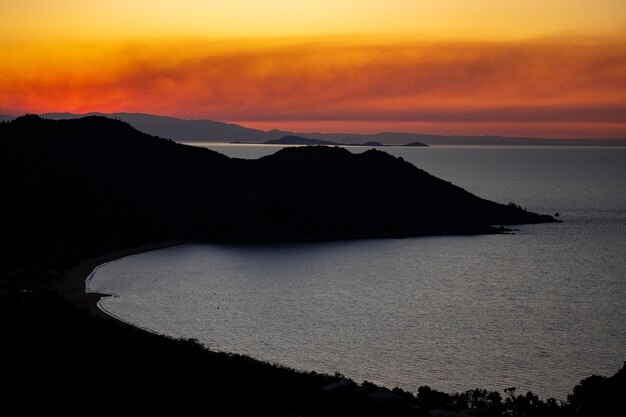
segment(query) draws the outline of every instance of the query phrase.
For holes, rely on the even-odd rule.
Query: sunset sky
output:
[[[184,1],[0,0],[0,114],[59,112],[140,112],[232,122],[265,129],[278,128],[298,131],[351,132],[404,131],[451,134],[494,134],[554,137],[626,137],[626,0],[455,0],[435,1],[399,0],[276,0]]]

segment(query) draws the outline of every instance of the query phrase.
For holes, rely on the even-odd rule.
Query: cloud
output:
[[[55,111],[137,111],[225,120],[269,121],[273,120],[310,121],[416,121],[438,123],[541,123],[554,122],[626,124],[626,42],[622,39],[595,38],[591,39],[495,43],[479,42],[424,42],[384,43],[322,40],[294,45],[258,45],[226,48],[209,42],[175,42],[127,45],[81,54],[81,48],[60,55],[55,51],[45,51],[46,57],[17,56],[10,68],[0,67],[0,109],[11,113]]]

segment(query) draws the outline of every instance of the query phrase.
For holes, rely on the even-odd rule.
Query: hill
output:
[[[3,233],[3,267],[19,264],[32,267],[34,258],[40,265],[57,265],[59,269],[86,250],[168,239],[193,239],[240,242],[339,239],[348,238],[493,233],[493,226],[556,221],[551,217],[531,213],[513,205],[502,205],[479,198],[445,181],[436,178],[400,159],[374,149],[357,155],[338,147],[309,147],[287,148],[258,160],[232,159],[211,150],[183,145],[143,133],[124,122],[96,116],[72,120],[47,120],[34,116],[25,116],[0,125],[0,179],[5,203],[0,208]]]

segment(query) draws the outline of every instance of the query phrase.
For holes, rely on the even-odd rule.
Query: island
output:
[[[300,136],[288,135],[281,138],[271,140],[264,142],[265,144],[280,145],[336,145],[338,143],[329,141],[302,137]]]
[[[0,125],[0,175],[3,192],[0,297],[0,320],[2,327],[3,380],[9,385],[2,393],[25,414],[56,409],[107,412],[249,415],[429,415],[434,408],[457,412],[469,408],[486,415],[540,415],[569,416],[608,412],[617,404],[624,389],[624,368],[611,377],[591,377],[582,381],[565,404],[510,390],[507,398],[480,389],[451,395],[422,386],[416,394],[343,377],[299,372],[236,355],[211,351],[192,340],[178,340],[156,335],[112,319],[97,310],[98,294],[84,294],[86,277],[97,265],[126,255],[182,242],[209,242],[252,243],[461,234],[502,233],[506,225],[557,222],[552,216],[532,213],[514,204],[500,204],[479,198],[400,159],[374,149],[356,155],[341,147],[317,146],[287,148],[257,160],[232,159],[208,149],[186,146],[138,131],[125,122],[94,116],[72,120],[51,121],[30,114]]]
[[[340,142],[336,142],[324,140],[291,135],[288,135],[281,138],[267,141],[262,144],[281,145],[306,145],[329,146],[338,145],[342,146],[363,147],[381,147],[388,146],[376,141],[372,141],[361,143]],[[418,142],[413,142],[412,144],[404,145],[405,146],[429,146]]]

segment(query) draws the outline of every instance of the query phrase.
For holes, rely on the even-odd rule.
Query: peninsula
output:
[[[0,210],[4,219],[12,219],[4,225],[3,235],[12,242],[3,252],[5,263],[23,269],[34,264],[61,267],[69,266],[64,260],[78,256],[88,248],[103,248],[157,241],[186,239],[213,241],[254,242],[496,233],[500,226],[557,221],[550,216],[532,213],[512,204],[504,205],[482,199],[454,185],[435,177],[403,160],[377,150],[354,154],[343,148],[320,146],[287,148],[257,160],[233,159],[208,149],[188,146],[142,133],[125,122],[94,116],[79,119],[53,121],[30,115],[0,125],[0,167],[5,203]]]

